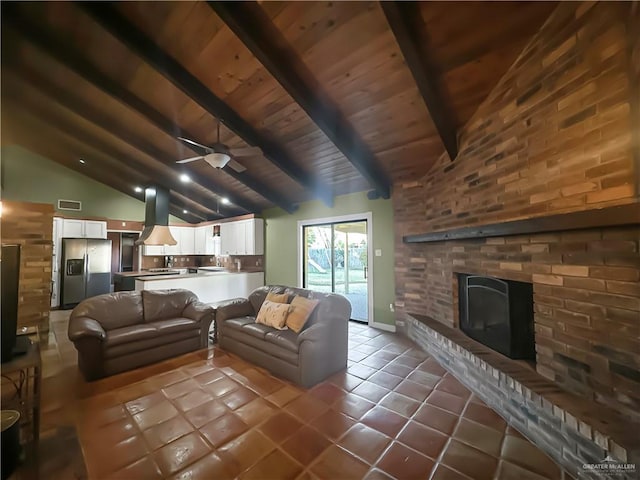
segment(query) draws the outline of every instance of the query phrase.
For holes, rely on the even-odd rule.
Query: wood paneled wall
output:
[[[29,326],[37,326],[41,332],[48,331],[50,306],[52,254],[52,241],[54,209],[52,204],[2,201],[1,238],[3,244],[21,244],[21,262],[18,319],[18,327]]]
[[[393,201],[396,238],[396,311],[426,315],[453,326],[458,305],[455,290],[455,272],[480,274],[533,282],[534,292],[538,372],[564,386],[605,403],[638,420],[640,405],[640,289],[640,259],[637,229],[606,229],[422,244],[403,244],[403,235],[598,208],[618,204],[638,203],[638,171],[633,114],[638,85],[637,70],[630,68],[634,41],[630,3],[561,3],[472,118],[460,136],[460,153],[453,163],[444,155],[424,178],[394,186]]]

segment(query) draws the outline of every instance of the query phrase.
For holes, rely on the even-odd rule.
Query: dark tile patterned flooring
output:
[[[408,339],[359,324],[350,324],[348,369],[307,390],[277,378],[257,366],[214,347],[92,383],[83,382],[77,371],[75,351],[65,336],[68,312],[52,312],[52,329],[42,351],[44,368],[42,435],[45,440],[64,427],[76,428],[89,478],[122,479],[165,478],[176,479],[401,479],[561,479],[565,475],[551,459],[528,441]],[[77,478],[77,469],[63,465],[46,478]],[[47,464],[47,452],[41,451],[41,462]]]

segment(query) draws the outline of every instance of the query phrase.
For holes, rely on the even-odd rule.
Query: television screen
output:
[[[10,361],[13,356],[13,352],[16,342],[16,337],[18,313],[19,287],[20,261],[20,245],[2,245],[0,255],[0,263],[1,279],[0,288],[1,316],[0,320],[1,328],[1,362]]]

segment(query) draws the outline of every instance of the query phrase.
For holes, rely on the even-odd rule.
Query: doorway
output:
[[[372,317],[371,294],[371,274],[370,237],[371,219],[367,214],[323,219],[306,222],[299,222],[301,238],[301,287],[317,291],[342,294],[350,301],[352,308],[351,320],[369,323]]]

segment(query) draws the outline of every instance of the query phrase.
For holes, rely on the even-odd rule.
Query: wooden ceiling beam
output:
[[[206,206],[211,200],[195,194],[184,187],[168,179],[160,173],[162,180],[158,181],[156,176],[158,172],[150,172],[145,175],[140,172],[146,172],[150,169],[138,161],[114,149],[100,140],[90,135],[84,134],[78,131],[77,127],[59,115],[52,114],[28,98],[24,97],[20,101],[21,106],[39,117],[47,120],[52,129],[56,130],[61,137],[67,138],[84,145],[86,149],[94,154],[97,152],[101,159],[111,167],[124,172],[125,178],[142,176],[150,179],[147,183],[157,184],[187,197],[200,206],[207,219],[211,217],[218,218],[225,216],[233,216],[238,213],[228,211],[223,214],[216,214],[214,209]],[[11,83],[4,87],[5,92],[10,93]],[[5,97],[5,101],[13,101]]]
[[[301,168],[281,146],[258,131],[170,55],[161,48],[149,37],[123,15],[111,4],[100,2],[82,2],[77,4],[98,23],[132,51],[155,69],[174,85],[221,122],[228,128],[250,145],[260,147],[265,157],[291,178],[312,192],[312,194],[329,206],[333,205],[333,195],[331,187]]]
[[[198,137],[182,128],[153,107],[107,76],[94,67],[91,62],[78,53],[73,45],[58,38],[40,25],[36,25],[30,20],[18,12],[15,5],[8,7],[3,6],[3,13],[8,26],[13,26],[17,32],[49,56],[112,98],[133,111],[175,140],[180,136],[198,141]],[[282,208],[289,213],[293,213],[298,207],[281,194],[260,181],[247,172],[239,173],[225,165],[223,171],[256,192],[267,200]],[[224,191],[224,195],[234,203],[248,211],[258,211],[257,206],[245,203],[217,185],[218,191]],[[194,181],[204,186],[208,182],[200,176],[194,176]],[[191,149],[199,153],[203,153],[196,149]]]
[[[443,101],[444,96],[439,85],[436,73],[421,35],[424,24],[421,18],[419,2],[381,1],[380,4],[390,27],[400,48],[440,137],[451,160],[455,159],[458,154],[458,146],[456,126],[453,117]]]
[[[155,164],[159,164],[160,171],[154,167],[154,171],[165,185],[169,188],[191,198],[204,206],[211,201],[191,191],[188,184],[184,184],[177,179],[181,171],[172,159],[167,156],[165,152],[158,149],[153,145],[135,136],[123,125],[115,122],[87,103],[48,82],[41,75],[23,66],[18,73],[20,79],[46,96],[52,101],[105,131],[149,157]],[[234,197],[216,183],[207,180],[196,177],[192,180],[201,186],[222,196],[228,196],[230,201],[244,211],[258,211],[259,207],[252,204],[238,205]],[[148,170],[148,168],[140,162],[134,162],[135,168]],[[223,215],[233,216],[239,213],[227,210]],[[250,206],[255,210],[248,210]]]
[[[390,198],[390,182],[371,150],[362,139],[335,102],[325,93],[311,72],[259,4],[252,1],[209,1],[207,3],[299,105],[378,193],[383,198]]]
[[[133,186],[141,177],[126,176],[127,180],[134,180],[129,187],[124,187],[123,177],[108,165],[103,165],[99,162],[93,162],[89,165],[83,165],[78,162],[68,161],[71,156],[68,150],[74,148],[58,135],[56,135],[58,142],[62,141],[64,145],[54,144],[54,140],[49,138],[46,130],[50,125],[45,125],[41,119],[17,103],[13,101],[12,128],[11,136],[14,142],[23,146],[30,151],[56,162],[80,174],[120,192],[134,199],[144,203],[143,194],[134,193]],[[204,220],[214,220],[221,217],[212,218],[192,213],[184,214],[183,211],[186,207],[172,195],[170,199],[170,213],[175,216],[190,223],[198,223]],[[17,122],[14,120],[22,120],[30,124],[37,122],[37,128],[27,128],[27,130],[36,130],[40,133],[37,139],[31,131],[25,131],[23,127],[16,131],[15,126]]]

